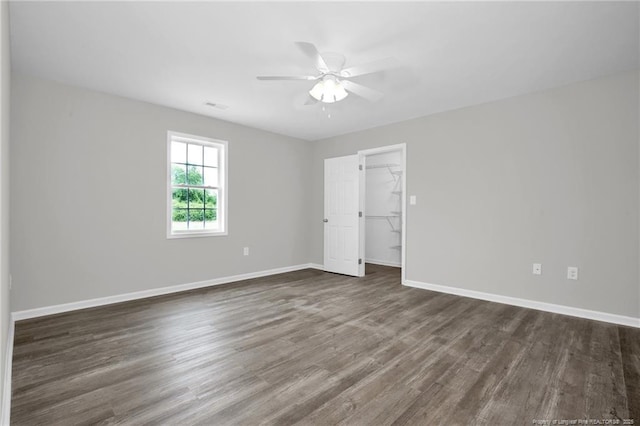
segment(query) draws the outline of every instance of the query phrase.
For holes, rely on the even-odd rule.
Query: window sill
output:
[[[167,239],[172,239],[195,238],[210,237],[227,236],[229,232],[223,231],[216,231],[214,232],[193,232],[177,233],[173,234],[171,233],[167,234]]]

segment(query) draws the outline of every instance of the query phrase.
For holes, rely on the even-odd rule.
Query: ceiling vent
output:
[[[217,103],[210,102],[206,102],[205,105],[209,107],[216,108],[221,110],[225,110],[229,108],[227,105],[225,105]]]

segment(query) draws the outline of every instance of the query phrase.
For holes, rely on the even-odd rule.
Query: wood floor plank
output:
[[[14,346],[11,422],[16,425],[49,424],[217,424],[322,425],[531,424],[533,419],[633,419],[640,424],[640,330],[401,286],[399,269],[368,264],[365,278],[352,278],[310,269],[213,287],[16,322]]]
[[[627,327],[619,327],[618,329],[624,378],[630,418],[636,419],[636,423],[640,422],[637,419],[640,419],[640,330]]]

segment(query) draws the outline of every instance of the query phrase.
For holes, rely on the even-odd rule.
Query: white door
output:
[[[358,154],[337,158],[325,159],[324,180],[324,265],[325,271],[355,276],[364,276],[364,265],[359,260],[359,224],[360,220],[359,213],[359,184],[360,175]]]

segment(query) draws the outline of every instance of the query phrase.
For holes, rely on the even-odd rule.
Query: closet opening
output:
[[[361,257],[365,264],[365,276],[383,268],[398,268],[404,282],[405,237],[406,201],[405,187],[406,179],[406,144],[390,146],[360,151],[360,163],[363,167],[361,174],[360,204],[364,219],[361,223],[360,236]]]

